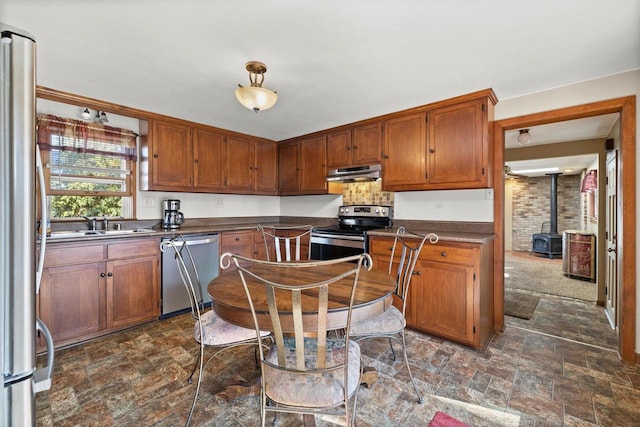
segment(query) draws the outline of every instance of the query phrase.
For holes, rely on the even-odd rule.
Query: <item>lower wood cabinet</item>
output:
[[[114,241],[51,244],[47,248],[41,287],[38,296],[38,315],[50,329],[56,347],[75,343],[158,318],[160,313],[160,298],[159,241],[155,239],[129,239]]]
[[[439,241],[434,245],[429,243],[425,244],[415,267],[408,298],[406,317],[408,327],[462,343],[477,348],[484,348],[493,334],[493,295],[492,274],[493,242],[482,244]],[[387,237],[369,236],[370,251],[374,261],[374,268],[387,271],[394,238]]]

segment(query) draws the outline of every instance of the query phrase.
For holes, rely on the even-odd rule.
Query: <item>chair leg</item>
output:
[[[394,362],[396,359],[396,354],[392,343],[392,339],[390,338],[388,338]]]
[[[187,383],[191,384],[192,382],[192,378],[200,363],[200,358],[198,357],[190,374],[187,380]]]
[[[405,361],[406,366],[411,380],[412,385],[417,396],[419,405],[420,403],[421,405],[424,401],[419,392],[415,383],[415,381],[411,371],[408,359],[408,357],[406,349],[406,343],[404,331],[403,329],[401,336],[402,334],[402,349]]]

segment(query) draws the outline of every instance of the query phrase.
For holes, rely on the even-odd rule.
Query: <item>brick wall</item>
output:
[[[514,180],[512,202],[512,251],[531,251],[532,235],[540,232],[543,222],[545,222],[545,232],[549,231],[550,213],[550,177],[522,178]],[[581,228],[583,214],[582,209],[580,186],[581,180],[579,175],[559,175],[558,180],[557,200],[558,214],[558,233],[562,234],[563,230]]]

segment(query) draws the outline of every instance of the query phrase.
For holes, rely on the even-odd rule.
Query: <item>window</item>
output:
[[[38,115],[37,141],[40,148],[45,166],[45,183],[48,203],[49,215],[52,219],[102,216],[130,218],[134,217],[135,193],[134,184],[136,157],[136,142],[137,134],[129,130],[107,126],[100,123],[90,123],[49,115]]]

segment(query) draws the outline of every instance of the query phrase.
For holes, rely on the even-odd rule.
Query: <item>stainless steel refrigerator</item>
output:
[[[36,50],[34,38],[26,32],[0,23],[1,42],[0,47],[0,297],[0,365],[2,369],[3,381],[0,399],[0,426],[22,426],[35,425],[35,393],[50,388],[53,363],[53,344],[46,326],[36,318],[36,300],[41,276],[46,244],[46,209],[41,209],[42,236],[39,243],[36,234],[37,224],[36,191],[38,187],[41,206],[46,207],[42,167],[35,141],[35,70]],[[36,342],[38,332],[47,342],[47,365],[40,369],[36,369]],[[40,182],[36,188],[36,178]]]

